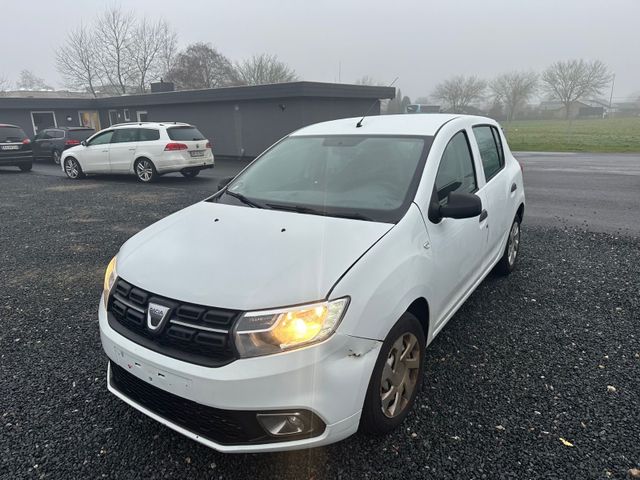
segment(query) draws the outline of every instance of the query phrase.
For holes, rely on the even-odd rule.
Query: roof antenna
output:
[[[379,99],[376,99],[371,105],[360,120],[356,123],[356,128],[360,128],[362,125],[362,123],[365,118],[374,106],[378,103]],[[399,77],[397,77],[387,86],[389,87],[393,86],[393,84],[397,81]]]

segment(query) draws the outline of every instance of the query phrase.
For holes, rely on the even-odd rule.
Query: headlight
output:
[[[319,342],[327,338],[334,332],[343,316],[350,300],[346,297],[336,300],[274,310],[249,312],[243,315],[238,324],[235,331],[235,343],[241,357],[250,357],[275,353]]]
[[[105,272],[104,282],[103,293],[105,308],[107,307],[108,299],[111,289],[113,286],[117,277],[116,264],[116,257],[114,256],[109,263]]]

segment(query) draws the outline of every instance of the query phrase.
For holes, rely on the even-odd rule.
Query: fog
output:
[[[125,9],[131,8],[140,16],[165,18],[178,33],[180,47],[195,41],[209,42],[232,60],[239,60],[255,53],[275,53],[305,80],[353,82],[365,74],[384,84],[399,76],[397,86],[413,98],[430,94],[440,80],[455,74],[474,74],[489,79],[502,72],[514,69],[542,70],[555,60],[572,58],[601,59],[616,75],[614,102],[640,91],[640,66],[638,20],[640,16],[640,2],[636,0],[553,0],[519,1],[510,0],[454,1],[397,0],[392,2],[365,0],[280,1],[246,0],[239,2],[200,0],[139,0],[119,4]],[[87,24],[110,3],[93,0],[56,0],[55,5],[48,1],[14,2],[3,0],[0,39],[2,54],[0,74],[15,83],[21,69],[29,69],[58,88],[63,88],[62,81],[55,68],[55,48],[63,42],[67,30],[82,22]]]

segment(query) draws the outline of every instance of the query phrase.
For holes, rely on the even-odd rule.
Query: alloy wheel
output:
[[[65,172],[69,178],[73,179],[77,179],[80,174],[80,167],[76,160],[72,158],[65,159]]]
[[[60,163],[61,155],[59,154],[61,153],[56,150],[54,150],[53,153],[53,160],[56,165],[59,165]]]
[[[136,173],[139,179],[144,182],[148,182],[152,179],[153,175],[153,167],[150,161],[142,159],[138,162],[136,166]]]
[[[516,220],[513,224],[509,234],[508,255],[508,259],[509,265],[513,266],[515,262],[518,252],[520,240],[520,231],[519,224]]]
[[[410,403],[412,396],[417,384],[421,358],[420,345],[416,336],[412,333],[406,332],[395,341],[390,350],[382,372],[382,378],[380,391],[382,411],[386,417],[393,418],[404,412]]]

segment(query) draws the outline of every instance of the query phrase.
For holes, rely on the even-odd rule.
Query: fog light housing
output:
[[[290,411],[292,412],[260,413],[256,415],[259,423],[269,435],[276,437],[291,436],[305,436],[310,434],[318,429],[318,423],[322,423],[317,417],[310,412],[306,411]]]

